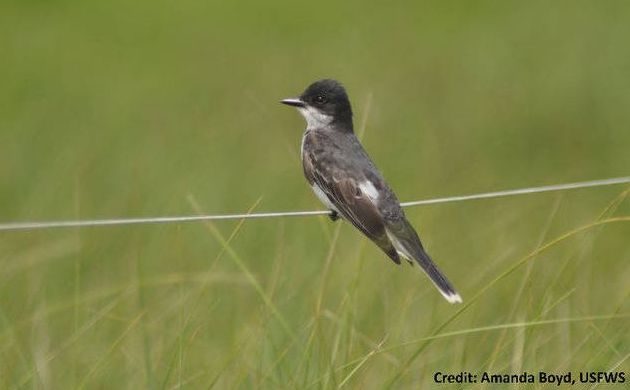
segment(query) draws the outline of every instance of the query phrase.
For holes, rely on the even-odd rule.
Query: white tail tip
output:
[[[461,303],[463,302],[462,299],[459,294],[455,293],[445,293],[441,291],[440,291],[444,297],[449,303],[453,304],[457,303]]]

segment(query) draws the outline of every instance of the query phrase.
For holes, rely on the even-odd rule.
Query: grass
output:
[[[358,135],[402,201],[628,175],[630,160],[628,48],[630,6],[622,2],[480,2],[456,5],[433,1],[410,4],[251,2],[109,2],[101,4],[66,2],[6,2],[0,6],[0,86],[0,218],[2,222],[313,209],[320,206],[303,179],[298,155],[303,119],[277,101],[294,95],[317,77],[335,77],[346,83],[353,104]],[[0,388],[165,388],[435,388],[434,372],[513,373],[547,371],[556,373],[629,369],[630,204],[627,185],[608,187],[406,208],[429,251],[463,296],[463,305],[448,305],[416,267],[396,266],[349,225],[318,217],[0,233]],[[494,387],[480,383],[439,387],[482,389]]]

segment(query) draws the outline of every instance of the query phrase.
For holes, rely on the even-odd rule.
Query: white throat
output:
[[[301,114],[305,119],[307,123],[307,129],[310,129],[328,125],[333,121],[333,116],[325,114],[313,107],[305,106],[307,107],[299,107],[298,109]]]

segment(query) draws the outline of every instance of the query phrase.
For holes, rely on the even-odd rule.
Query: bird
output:
[[[395,263],[399,265],[402,257],[411,264],[416,261],[444,298],[451,303],[461,303],[462,299],[451,283],[439,269],[425,250],[416,231],[406,217],[395,194],[383,177],[354,133],[351,103],[344,86],[334,79],[321,79],[310,84],[299,97],[283,99],[281,103],[296,108],[305,119],[307,126],[302,138],[301,155],[304,175],[317,197],[330,211],[330,220],[335,221],[340,218],[349,222],[373,242]]]

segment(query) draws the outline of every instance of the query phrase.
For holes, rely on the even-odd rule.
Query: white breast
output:
[[[312,186],[312,188],[314,192],[318,198],[327,208],[337,212],[339,212],[338,210],[332,203],[324,192],[318,185],[314,183]]]

